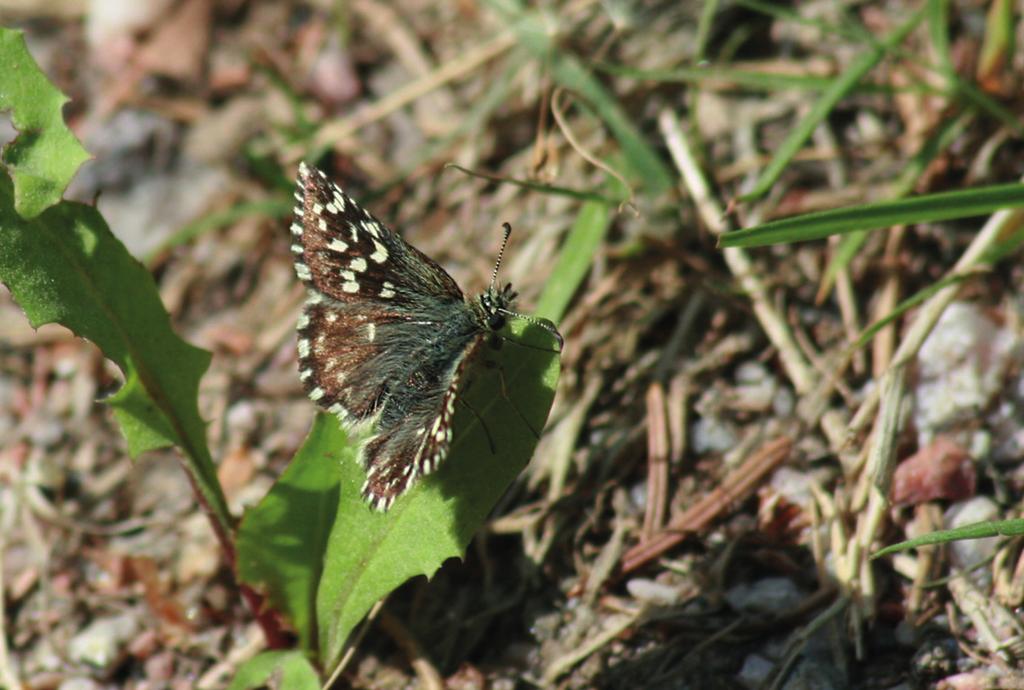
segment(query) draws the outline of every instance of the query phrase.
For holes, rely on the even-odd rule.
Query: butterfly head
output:
[[[508,317],[520,318],[545,329],[557,339],[560,351],[563,344],[563,338],[554,327],[548,322],[511,310],[518,295],[509,282],[502,288],[497,288],[497,275],[511,231],[511,225],[503,222],[504,237],[492,275],[490,286],[479,298],[479,308],[483,321],[492,333],[499,331],[505,326]]]
[[[486,325],[492,331],[498,331],[503,328],[509,315],[516,315],[509,310],[513,305],[517,295],[510,284],[506,284],[503,289],[498,289],[492,284],[486,291],[479,296],[479,305]]]

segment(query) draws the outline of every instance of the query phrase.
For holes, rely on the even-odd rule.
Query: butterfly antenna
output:
[[[563,338],[557,330],[550,322],[517,312],[502,308],[496,310],[507,315],[525,320],[530,323],[546,330],[554,336],[558,342],[560,352],[564,344]],[[502,224],[504,230],[504,236],[492,274],[491,285],[492,291],[495,287],[498,273],[511,232],[511,226],[507,221]]]
[[[558,331],[548,320],[535,317],[506,309],[503,308],[496,310],[506,315],[522,319],[547,331],[558,340],[559,352],[563,349],[564,341],[562,336]],[[528,347],[532,347],[522,343],[515,343]],[[545,350],[547,348],[532,348]]]
[[[511,227],[508,222],[504,222],[502,225],[504,229],[504,237],[500,248],[497,257],[493,271],[490,286],[493,290],[495,286],[499,269],[502,262],[504,253],[511,233]]]

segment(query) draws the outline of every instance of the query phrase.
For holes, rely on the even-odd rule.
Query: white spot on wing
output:
[[[300,338],[298,341],[297,346],[299,356],[304,358],[309,356],[310,351],[310,345],[308,340],[304,338]]]
[[[395,296],[394,285],[388,281],[383,281],[382,288],[379,294],[380,298],[389,299]]]
[[[375,251],[370,256],[371,259],[377,263],[383,263],[388,257],[388,253],[385,247],[381,243],[376,240],[373,240]]]
[[[366,328],[367,334],[367,338],[370,343],[374,342],[376,334],[376,325],[372,322],[368,322]]]
[[[348,244],[342,240],[338,239],[332,239],[330,243],[328,244],[328,248],[334,251],[341,253],[345,253],[349,248]]]
[[[361,257],[354,257],[350,262],[349,266],[356,272],[365,272],[367,268],[367,264],[365,259]]]
[[[315,402],[319,400],[324,397],[325,393],[322,388],[316,387],[309,392],[309,398]]]
[[[359,284],[353,281],[349,281],[342,284],[342,290],[347,293],[354,294],[359,291]]]
[[[306,281],[311,280],[311,273],[309,267],[303,263],[295,262],[294,266],[297,275],[301,280]]]

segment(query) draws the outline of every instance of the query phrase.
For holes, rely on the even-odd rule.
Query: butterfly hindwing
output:
[[[409,409],[403,411],[404,424],[383,430],[368,442],[362,455],[362,460],[367,472],[367,478],[362,489],[362,496],[377,510],[387,510],[396,498],[404,493],[417,478],[433,473],[446,458],[452,441],[454,417],[456,402],[467,368],[485,339],[479,334],[466,347],[461,357],[454,362],[452,372],[446,377],[447,387],[414,400]]]

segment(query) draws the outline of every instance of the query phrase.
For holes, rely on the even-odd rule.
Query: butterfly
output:
[[[437,263],[398,236],[351,199],[321,171],[303,163],[299,166],[291,246],[296,274],[307,287],[308,296],[298,323],[299,376],[310,399],[323,409],[337,416],[348,430],[370,432],[358,456],[367,476],[360,493],[373,509],[385,511],[421,477],[434,472],[447,456],[452,439],[455,408],[469,369],[483,347],[503,329],[509,316],[523,317],[548,329],[561,342],[561,338],[550,324],[511,311],[517,296],[509,284],[499,288],[494,283],[510,230],[505,223],[505,237],[489,288],[479,295],[467,298],[453,278]]]

